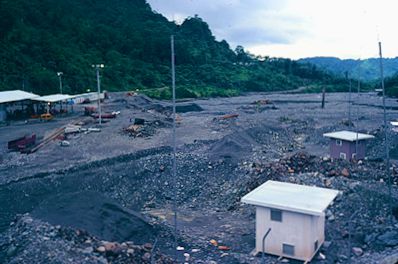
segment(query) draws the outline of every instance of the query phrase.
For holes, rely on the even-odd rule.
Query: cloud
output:
[[[383,40],[383,52],[387,58],[397,56],[398,39],[396,33],[398,1],[384,0],[375,1],[371,0],[279,0],[147,0],[153,9],[170,19],[181,23],[185,18],[197,14],[208,23],[217,40],[224,39],[229,42],[231,47],[241,45],[254,54],[295,58],[315,56],[335,56],[345,58],[364,58],[377,56],[377,44],[378,40]]]
[[[301,19],[293,14],[284,14],[282,10],[286,0],[273,1],[253,0],[171,0],[166,1],[160,0],[148,0],[153,9],[165,15],[169,20],[181,23],[184,18],[191,16],[198,15],[208,23],[213,33],[218,40],[225,39],[233,46],[239,45],[248,46],[257,45],[263,43],[283,44],[292,42],[298,36],[304,33],[303,29],[299,27],[303,22]]]

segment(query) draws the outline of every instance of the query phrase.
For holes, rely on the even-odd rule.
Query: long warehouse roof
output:
[[[31,99],[38,97],[40,96],[35,94],[19,90],[13,90],[11,91],[1,91],[0,94],[0,103],[6,103],[20,101]]]
[[[32,100],[48,102],[52,103],[62,101],[64,101],[75,97],[65,94],[53,94],[55,95],[50,95],[33,98],[32,99]]]

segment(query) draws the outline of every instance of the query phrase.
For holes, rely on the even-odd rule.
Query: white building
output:
[[[102,101],[105,97],[105,95],[104,93],[100,93],[99,97],[97,92],[91,92],[89,93],[80,94],[76,95],[73,95],[73,99],[72,100],[74,104],[80,104],[86,102],[91,102],[98,101],[98,96]]]
[[[274,181],[268,181],[240,199],[244,203],[256,205],[256,246],[254,252],[256,254],[263,251],[263,245],[265,253],[306,261],[310,261],[321,246],[325,239],[324,233],[325,221],[325,210],[338,194],[340,191],[323,188],[300,185]],[[269,229],[271,229],[269,233],[266,237],[263,244],[263,238]]]
[[[6,112],[7,105],[12,104],[17,102],[21,102],[32,99],[40,96],[38,96],[38,95],[19,90],[12,90],[8,91],[1,91],[0,94],[0,121],[5,121],[7,117]]]

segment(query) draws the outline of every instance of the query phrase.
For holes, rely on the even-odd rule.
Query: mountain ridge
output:
[[[318,56],[316,57],[312,57],[299,59],[298,62],[305,63],[310,63],[315,65],[320,68],[342,77],[345,76],[346,71],[352,78],[359,79],[367,81],[372,81],[376,80],[380,78],[379,58],[355,59],[341,59],[337,57],[329,56]],[[383,58],[384,76],[388,77],[392,76],[398,72],[398,57],[393,58]]]
[[[154,12],[145,0],[104,0],[100,1],[88,0],[81,1],[77,0],[0,0],[0,23],[4,26],[0,36],[0,90],[22,89],[40,94],[56,93],[59,89],[57,72],[62,72],[63,92],[73,94],[80,93],[96,87],[95,71],[90,65],[102,63],[106,66],[101,72],[102,80],[102,89],[113,91],[140,90],[153,97],[170,98],[170,36],[175,35],[177,97],[225,96],[235,95],[245,91],[267,91],[292,89],[311,84],[335,84],[342,81],[312,65],[298,63],[289,59],[258,57],[247,52],[239,45],[234,51],[225,40],[217,41],[213,35],[207,23],[197,16],[187,18],[180,26],[169,21],[160,14]]]

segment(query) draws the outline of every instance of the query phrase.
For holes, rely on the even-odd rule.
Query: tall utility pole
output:
[[[351,118],[351,91],[352,89],[351,78],[349,78],[348,72],[345,72],[346,78],[349,83],[349,90],[348,107],[348,125],[350,128],[352,123]]]
[[[172,81],[172,92],[173,114],[173,134],[172,138],[173,148],[173,171],[172,171],[174,194],[173,204],[174,214],[174,242],[175,258],[177,261],[177,204],[177,197],[178,193],[177,189],[176,166],[176,108],[175,103],[176,99],[175,86],[175,66],[174,43],[174,35],[171,35],[171,59]]]
[[[60,94],[63,94],[62,85],[62,78],[63,72],[57,72],[57,75],[59,79],[59,84]]]
[[[392,221],[392,202],[391,185],[390,162],[389,148],[388,135],[388,128],[386,114],[385,92],[384,79],[383,61],[382,53],[382,49],[381,42],[378,43],[379,47],[380,65],[380,70],[381,86],[383,94],[383,106],[384,128],[385,149],[386,161],[386,175],[388,179],[389,204],[389,208],[390,218]]]
[[[102,123],[101,109],[100,96],[100,71],[99,73],[100,68],[104,68],[104,64],[96,64],[91,66],[96,69],[97,87],[97,91],[98,97],[97,104],[99,116],[99,125],[103,124]]]
[[[356,157],[357,159],[358,148],[358,144],[359,122],[359,104],[360,88],[360,79],[358,78],[357,95],[357,102],[356,121],[356,151],[355,150]]]

